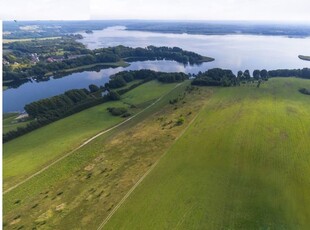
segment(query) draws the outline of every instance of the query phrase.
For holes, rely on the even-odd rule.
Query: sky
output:
[[[100,19],[141,19],[182,20],[256,20],[279,21],[297,21],[310,22],[310,0],[0,0],[0,18],[3,20],[77,20]]]

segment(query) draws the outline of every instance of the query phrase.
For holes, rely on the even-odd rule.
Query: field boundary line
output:
[[[184,83],[179,83],[171,90],[167,93],[158,98],[157,100],[147,107],[133,116],[110,128],[99,133],[85,141],[80,145],[66,154],[59,158],[30,176],[13,186],[4,191],[3,194],[4,195],[9,192],[23,184],[36,176],[40,174],[48,169],[52,166],[56,164],[72,154],[100,136],[109,132],[115,129],[128,122],[159,102],[161,99],[170,93],[178,87]]]
[[[110,213],[99,226],[97,229],[98,230],[102,230],[105,225],[111,218],[114,214],[127,199],[131,194],[139,185],[147,176],[157,165],[163,157],[165,157],[175,143],[179,140],[192,124],[196,119],[202,110],[199,110],[197,114],[190,122],[187,126],[178,136],[174,141],[166,152],[158,159],[144,175],[137,181],[134,185],[125,195],[121,200]],[[202,109],[204,107],[203,105]]]

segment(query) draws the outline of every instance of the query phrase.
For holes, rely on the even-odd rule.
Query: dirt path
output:
[[[178,84],[170,91],[159,98],[157,100],[147,107],[133,116],[118,124],[108,129],[101,132],[90,138],[84,142],[79,146],[53,162],[43,168],[35,173],[31,175],[22,181],[4,191],[3,194],[4,195],[9,192],[23,184],[36,176],[40,174],[48,169],[52,166],[56,164],[72,154],[83,147],[88,144],[92,141],[100,136],[109,132],[115,129],[128,122],[142,113],[157,103],[165,96],[184,83],[179,83],[181,84]]]
[[[197,114],[187,126],[179,135],[174,141],[169,149],[154,163],[151,167],[136,183],[126,194],[121,200],[114,208],[99,226],[97,229],[97,230],[101,230],[119,208],[126,200],[131,194],[138,186],[147,176],[157,165],[162,158],[168,153],[170,149],[188,129],[191,125],[196,119],[200,113],[201,109]]]

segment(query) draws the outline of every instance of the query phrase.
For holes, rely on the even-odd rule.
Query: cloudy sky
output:
[[[260,20],[283,21],[305,21],[310,23],[310,0],[0,0],[0,18],[4,20],[76,20],[99,19],[162,19],[191,20]]]

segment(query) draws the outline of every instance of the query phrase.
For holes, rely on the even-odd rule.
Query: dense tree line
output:
[[[26,127],[18,128],[17,130],[11,131],[3,135],[3,141],[5,142],[15,138],[45,125],[78,112],[91,107],[102,103],[111,100],[109,95],[102,97],[96,97],[91,94],[88,90],[84,89],[74,89],[64,92],[66,93],[58,95],[50,98],[40,100],[26,105],[25,110],[29,115],[30,117],[35,118],[34,121],[30,122]]]
[[[209,86],[228,86],[237,85],[237,79],[236,77],[231,70],[227,70],[218,68],[214,68],[207,71],[203,73],[199,72],[195,79],[192,81],[192,85]]]
[[[249,70],[242,71],[238,71],[237,76],[233,74],[232,70],[227,70],[218,68],[214,68],[209,70],[205,72],[204,73],[200,72],[196,75],[194,75],[195,79],[193,80],[192,85],[213,86],[223,86],[225,87],[230,86],[234,86],[242,84],[251,83],[257,83],[257,87],[259,87],[262,81],[267,81],[269,76],[268,71],[264,69],[262,70],[255,70],[254,69],[252,77]]]
[[[281,69],[268,71],[269,78],[270,77],[297,77],[301,78],[310,79],[310,68],[304,68],[302,69]]]
[[[6,142],[23,135],[53,122],[63,118],[79,112],[92,107],[108,101],[110,100],[109,96],[107,95],[101,98],[95,98],[82,101],[66,109],[60,110],[56,110],[49,112],[48,112],[44,115],[43,115],[38,119],[36,119],[28,124],[27,125],[26,127],[21,127],[17,128],[17,130],[10,131],[7,133],[3,134],[3,142]]]
[[[192,85],[213,86],[232,86],[249,83],[257,83],[258,88],[262,82],[266,81],[270,78],[275,77],[296,77],[301,78],[310,79],[310,68],[296,69],[283,69],[273,70],[267,71],[266,69],[260,70],[254,70],[252,76],[249,70],[242,71],[238,71],[237,76],[234,75],[231,70],[226,70],[215,68],[216,69],[211,69],[203,73],[199,72],[195,77],[196,78],[192,81]]]
[[[159,73],[157,79],[159,81],[164,83],[168,83],[181,82],[189,78],[189,76],[187,74],[183,73]]]
[[[151,80],[155,79],[157,74],[156,72],[151,70],[147,70],[143,69],[144,70],[130,71],[123,71],[111,76],[111,78],[109,82],[105,84],[105,87],[109,89],[115,89],[123,87],[127,85],[127,83],[131,82],[135,80]]]
[[[39,119],[42,117],[45,117],[49,119],[54,119],[54,116],[61,116],[64,112],[64,111],[73,106],[83,101],[87,100],[92,99],[92,98],[89,91],[85,89],[75,89],[67,91],[63,94],[58,95],[50,98],[44,99],[30,103],[25,106],[25,110],[31,117]]]
[[[156,72],[156,71],[141,69],[143,70],[129,71],[123,71],[111,76],[111,80],[107,83],[106,82],[105,87],[111,89],[116,89],[128,85],[126,84],[135,80],[143,80],[143,83],[144,82],[156,79],[161,82],[166,83],[180,82],[185,80],[189,78],[188,74],[182,73],[174,73]]]

